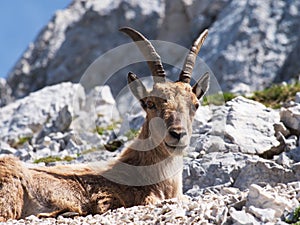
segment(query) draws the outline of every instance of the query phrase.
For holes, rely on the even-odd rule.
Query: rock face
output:
[[[299,37],[300,29],[299,15],[300,6],[300,2],[272,1],[242,1],[234,0],[229,2],[219,14],[210,28],[210,33],[201,51],[201,55],[206,63],[209,65],[220,83],[223,90],[239,91],[244,92],[256,90],[269,85],[274,81],[278,82],[283,80],[287,80],[299,74],[300,70],[298,62],[300,41]]]
[[[148,2],[138,4],[137,1],[110,1],[100,2],[95,0],[89,1],[83,1],[74,1],[67,9],[57,12],[54,17],[39,35],[34,43],[30,45],[9,76],[8,81],[12,86],[14,91],[13,94],[18,97],[26,95],[30,92],[39,89],[44,86],[70,80],[74,82],[78,82],[86,69],[94,60],[105,52],[123,43],[126,36],[115,35],[120,27],[126,25],[134,27],[142,27],[146,20],[149,27],[143,30],[147,34],[154,32],[161,20],[164,12],[164,6],[162,1],[154,1],[150,8]],[[151,38],[156,34],[152,33]]]
[[[1,78],[0,79],[0,107],[2,107],[13,101],[12,92],[11,88],[8,85],[5,79]]]
[[[283,0],[277,1],[268,0],[263,2],[254,0],[246,1],[232,0],[229,5],[222,10],[217,19],[210,29],[210,34],[202,50],[201,50],[205,60],[212,69],[219,82],[224,89],[243,92],[257,90],[269,85],[274,81],[286,80],[298,74],[300,70],[299,65],[295,66],[294,65],[299,54],[299,45],[300,41],[299,37],[300,29],[300,3],[296,1],[287,2]],[[288,68],[288,64],[293,66]]]
[[[57,12],[53,18],[45,27],[19,60],[9,75],[8,82],[13,91],[13,96],[20,97],[27,95],[31,92],[48,85],[66,81],[78,82],[89,65],[98,57],[110,50],[128,41],[127,37],[117,31],[121,26],[130,26],[140,31],[150,39],[158,39],[177,43],[188,48],[199,32],[209,26],[210,33],[199,56],[211,67],[223,90],[241,92],[256,90],[269,85],[274,81],[288,80],[300,73],[299,63],[300,29],[300,1],[290,1],[280,0],[275,2],[271,0],[263,1],[215,0],[211,1],[205,0],[163,0],[147,1],[125,0],[110,1],[84,0],[74,0],[68,8]],[[120,71],[115,79],[110,80],[109,84],[115,87],[112,91],[115,96],[115,89],[120,89],[126,84],[125,71]],[[134,66],[134,71],[144,75],[150,73],[144,64]],[[174,54],[171,49],[158,48],[163,55],[170,55]],[[174,65],[181,65],[184,56],[178,55],[175,60]],[[120,63],[127,60],[125,55],[118,59]],[[96,76],[104,77],[103,71]],[[166,67],[168,71],[171,67]]]
[[[78,82],[86,69],[95,59],[110,50],[128,41],[127,37],[119,32],[118,29],[123,26],[128,26],[136,28],[144,34],[150,39],[157,39],[158,37],[163,40],[174,41],[189,45],[196,34],[202,29],[212,23],[212,19],[220,11],[222,7],[228,1],[203,1],[203,4],[195,3],[198,1],[166,0],[145,1],[127,0],[107,1],[87,0],[89,1],[75,0],[67,9],[57,12],[53,18],[45,28],[41,32],[34,43],[30,44],[23,56],[17,63],[8,78],[8,82],[12,87],[14,96],[21,97],[46,85],[58,83],[64,81],[69,81]],[[118,79],[114,81],[116,87],[118,83],[125,84],[125,73],[120,75]],[[173,35],[175,31],[178,32],[178,25],[181,31],[180,35]],[[181,22],[175,24],[174,20]],[[210,8],[209,12],[205,13],[208,8]],[[197,14],[202,11],[204,14]],[[193,26],[189,25],[191,22]]]

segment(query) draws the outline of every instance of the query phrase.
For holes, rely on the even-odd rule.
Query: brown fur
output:
[[[192,123],[196,110],[199,105],[198,99],[202,97],[208,88],[209,76],[205,75],[192,87],[186,82],[186,72],[183,81],[173,83],[169,82],[155,83],[152,91],[148,92],[136,76],[131,73],[128,75],[131,91],[140,100],[141,104],[147,115],[139,136],[129,147],[125,148],[117,160],[105,168],[98,165],[68,165],[62,166],[29,168],[15,157],[7,156],[0,158],[0,221],[5,221],[9,219],[19,219],[31,215],[36,215],[40,217],[55,217],[62,214],[71,213],[75,215],[82,215],[103,213],[110,209],[121,207],[130,207],[136,205],[152,204],[160,200],[172,198],[182,198],[182,157],[184,149],[188,146],[192,131]]]

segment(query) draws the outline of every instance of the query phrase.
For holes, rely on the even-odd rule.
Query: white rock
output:
[[[281,144],[277,140],[275,136],[275,131],[273,125],[279,122],[279,114],[271,109],[266,108],[265,106],[257,102],[242,97],[238,97],[226,103],[229,109],[227,117],[226,128],[226,132],[225,136],[234,144],[238,145],[241,152],[245,153],[254,154],[262,154],[274,147],[277,147]]]
[[[32,93],[28,96],[22,99],[16,101],[0,109],[0,139],[11,140],[17,142],[19,137],[31,137],[34,133],[38,133],[42,128],[48,122],[57,117],[59,113],[64,107],[68,106],[68,109],[72,116],[76,116],[85,101],[85,95],[83,89],[80,84],[63,83],[53,86],[47,87],[37,92]]]
[[[21,159],[22,161],[26,161],[31,160],[33,155],[34,155],[34,151],[33,151],[34,149],[27,141],[22,147],[18,149],[16,153],[14,155]]]
[[[275,123],[274,126],[274,128],[277,136],[278,132],[279,132],[285,137],[286,137],[291,134],[290,133],[290,132],[285,126],[282,122],[278,122],[280,123]]]
[[[296,104],[298,105],[292,107],[286,108],[281,108],[280,114],[280,118],[283,123],[284,123],[286,127],[290,128],[299,133],[300,133],[300,104]]]
[[[240,183],[248,185],[250,184],[243,179],[248,179],[248,176],[244,177],[240,172],[247,164],[253,157],[245,154],[228,152],[228,153],[213,152],[206,154],[201,158],[193,159],[185,159],[190,161],[185,161],[185,165],[183,172],[183,187],[185,192],[186,190],[188,194],[192,196],[199,196],[199,189],[215,186],[221,185],[230,186],[235,183],[237,186],[235,187],[239,187],[239,180],[242,179]],[[254,174],[258,173],[260,174],[257,170]],[[238,178],[238,184],[235,180]],[[242,178],[239,178],[239,173]]]
[[[257,208],[266,209],[268,208],[274,210],[274,214],[276,218],[278,218],[282,216],[284,211],[287,210],[289,211],[292,210],[292,204],[286,199],[274,193],[269,192],[263,188],[255,184],[252,184],[249,189],[249,192],[246,205],[248,207],[253,206]]]
[[[288,157],[286,152],[284,152],[279,155],[274,156],[273,158],[275,161],[277,163],[286,167],[290,167],[290,166],[292,162],[293,161],[289,158],[291,157]]]
[[[290,136],[286,139],[285,144],[287,146],[285,146],[287,150],[289,150],[296,149],[298,144],[298,137],[296,135],[292,135]]]
[[[49,149],[52,151],[50,152],[57,153],[60,151],[60,144],[56,142],[51,142],[50,146],[49,144]]]
[[[212,111],[209,106],[201,106],[201,108],[200,106],[196,112],[196,114],[194,120],[194,124],[193,124],[195,128],[200,127],[198,126],[202,126],[208,123],[208,121],[212,116]]]
[[[47,147],[43,148],[39,150],[38,151],[36,157],[38,158],[42,158],[47,157],[52,155],[51,152],[52,151],[48,148]]]
[[[295,96],[295,102],[300,104],[300,92],[297,92]]]
[[[232,207],[229,211],[231,217],[234,223],[232,224],[237,225],[259,225],[260,223],[250,214],[244,211],[240,211],[236,210]]]
[[[130,130],[137,131],[140,129],[143,124],[145,120],[145,113],[142,109],[141,111],[133,115],[127,113],[124,115],[122,115],[123,118],[122,123],[120,129],[118,133],[119,136],[124,135],[130,131]]]
[[[0,155],[3,154],[14,154],[18,151],[10,146],[10,145],[3,141],[0,141]]]
[[[300,167],[296,164],[292,164],[290,168],[286,168],[276,163],[272,160],[268,160],[258,157],[254,158],[249,159],[245,162],[244,166],[240,168],[237,177],[235,177],[234,186],[239,188],[243,190],[249,188],[252,184],[263,183],[267,183],[273,186],[277,185],[279,183],[285,183],[295,181],[299,178],[298,174],[300,170]]]
[[[259,221],[266,222],[275,222],[276,216],[275,218],[275,213],[276,213],[274,209],[266,208],[257,208],[253,206],[250,206],[248,209],[250,213],[252,213],[257,218],[261,220]]]
[[[248,154],[255,154],[270,157],[277,153],[281,146],[275,135],[278,134],[278,126],[277,133],[274,127],[274,124],[279,124],[280,119],[278,112],[266,107],[260,103],[250,100],[240,96],[226,103],[225,106],[217,107],[210,107],[210,113],[211,117],[207,119],[205,124],[198,123],[199,127],[197,129],[197,122],[195,123],[194,130],[194,135],[191,140],[191,146],[195,147],[198,152],[203,150],[209,152],[240,152]]]
[[[72,116],[70,111],[69,110],[67,105],[60,110],[59,111],[57,117],[53,120],[51,130],[54,132],[64,132],[68,130],[72,121]]]

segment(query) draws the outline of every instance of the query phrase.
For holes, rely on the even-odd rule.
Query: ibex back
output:
[[[143,35],[131,28],[122,28],[121,31],[127,34],[134,40],[146,59],[152,73],[154,81],[153,89],[149,92],[136,75],[130,72],[128,76],[129,86],[133,94],[139,101],[146,114],[146,119],[138,137],[130,146],[125,148],[116,161],[111,163],[106,169],[100,169],[96,166],[86,165],[71,165],[48,167],[28,168],[15,157],[7,156],[0,158],[0,221],[23,218],[30,215],[36,215],[40,217],[55,217],[59,215],[81,215],[102,213],[110,209],[139,205],[152,204],[160,200],[171,198],[182,198],[182,168],[180,164],[184,150],[189,144],[192,131],[192,124],[195,113],[199,105],[199,100],[208,89],[209,76],[206,72],[194,86],[190,86],[191,75],[197,55],[203,42],[207,35],[207,29],[193,43],[177,82],[167,82],[165,72],[159,56],[152,45]]]

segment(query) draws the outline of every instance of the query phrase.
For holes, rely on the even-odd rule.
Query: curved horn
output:
[[[154,82],[165,82],[165,76],[166,76],[160,57],[149,40],[146,39],[142,34],[137,31],[133,29],[128,27],[124,27],[119,30],[125,33],[134,41],[135,41],[138,47],[144,56],[147,61],[149,67],[151,71],[153,76]]]
[[[181,73],[179,79],[179,81],[187,83],[190,83],[190,81],[192,73],[195,63],[196,59],[202,45],[208,34],[208,30],[206,28],[195,41],[191,48],[190,47],[190,51],[185,60],[185,62]]]

